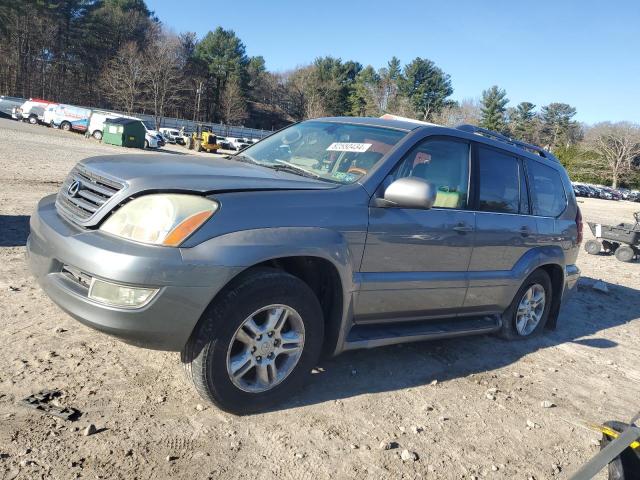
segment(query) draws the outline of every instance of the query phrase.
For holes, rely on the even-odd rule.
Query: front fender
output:
[[[276,227],[237,231],[212,238],[194,247],[181,249],[183,259],[189,263],[239,267],[250,267],[271,260],[284,257],[307,256],[317,257],[330,261],[336,268],[340,276],[344,293],[349,293],[354,290],[353,271],[353,257],[347,241],[343,235],[335,230],[313,227]]]

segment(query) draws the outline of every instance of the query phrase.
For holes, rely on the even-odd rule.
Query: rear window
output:
[[[520,211],[521,197],[520,167],[517,158],[491,149],[479,147],[479,211],[519,214]],[[528,213],[523,207],[523,213]]]
[[[527,167],[532,198],[533,215],[543,216],[556,217],[564,211],[567,203],[567,199],[562,180],[559,173],[554,169],[533,160],[527,162]]]

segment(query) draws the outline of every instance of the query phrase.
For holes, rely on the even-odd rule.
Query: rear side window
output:
[[[532,198],[533,215],[542,216],[556,217],[562,213],[566,206],[567,200],[560,174],[554,169],[533,160],[527,162],[527,167]]]
[[[516,157],[490,149],[479,147],[479,200],[478,209],[481,211],[518,214],[520,210],[521,199],[520,188],[521,183],[519,162]]]
[[[470,147],[468,143],[445,139],[429,139],[415,146],[401,162],[394,174],[394,179],[405,177],[418,177],[433,183],[437,190],[436,199],[433,206],[439,208],[465,209],[467,205],[467,199],[469,176]]]

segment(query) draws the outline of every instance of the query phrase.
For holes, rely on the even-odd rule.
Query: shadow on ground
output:
[[[321,372],[313,375],[309,386],[288,402],[272,409],[277,410],[318,403],[365,394],[404,389],[427,384],[436,379],[441,382],[507,366],[535,351],[567,343],[575,343],[587,348],[602,349],[615,347],[617,343],[611,340],[597,337],[598,332],[634,321],[640,321],[640,291],[617,285],[607,284],[610,293],[604,294],[591,289],[594,279],[582,278],[579,284],[579,290],[562,310],[556,330],[546,330],[542,336],[523,341],[509,342],[490,335],[400,345],[375,349],[349,352],[335,358],[321,361]],[[620,302],[628,303],[629,308],[619,309]]]
[[[30,216],[18,215],[14,216],[10,215],[0,215],[0,247],[8,247],[25,246],[30,229],[29,228],[29,224]]]

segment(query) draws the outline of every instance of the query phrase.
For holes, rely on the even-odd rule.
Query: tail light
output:
[[[579,244],[582,242],[583,238],[583,220],[580,208],[578,206],[577,208],[576,220],[577,232],[577,243]]]

